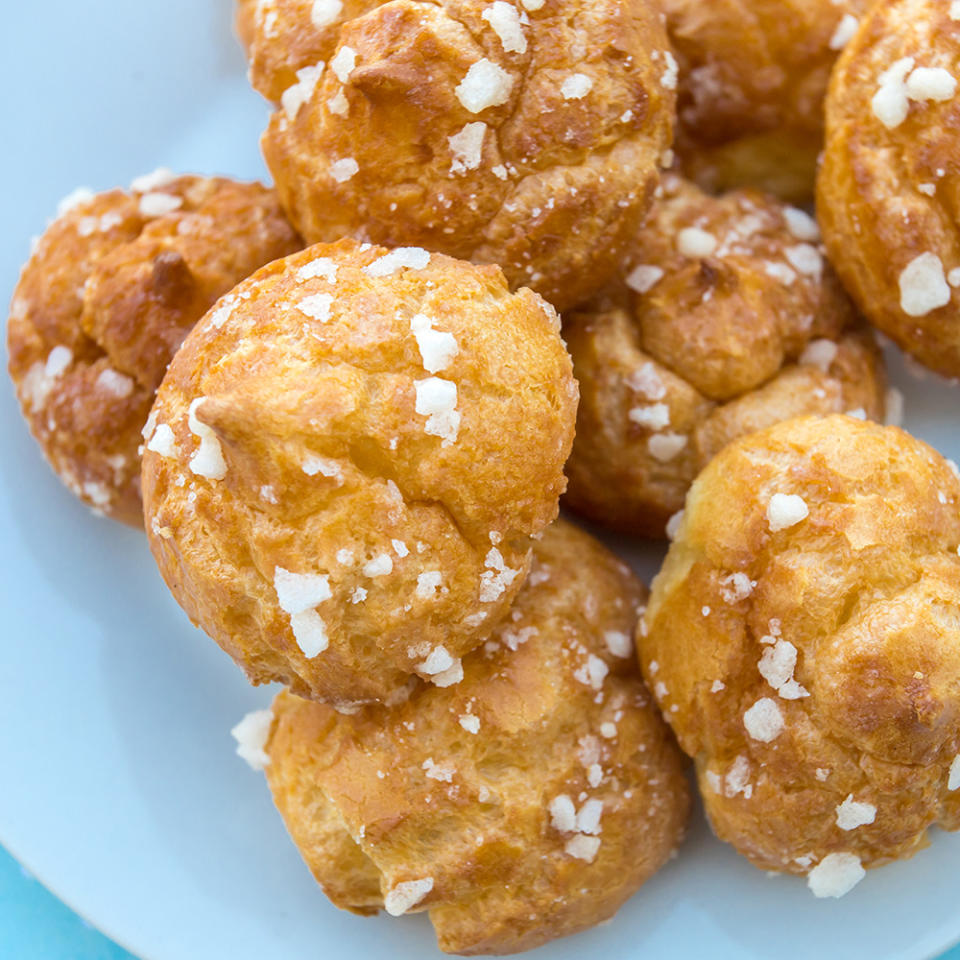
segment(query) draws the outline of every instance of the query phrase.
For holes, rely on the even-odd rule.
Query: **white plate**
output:
[[[37,876],[89,920],[146,960],[254,960],[351,955],[419,960],[438,954],[426,918],[363,920],[334,910],[315,886],[283,830],[263,781],[234,756],[228,729],[245,711],[269,703],[270,691],[250,689],[228,659],[188,623],[162,586],[141,534],[92,517],[51,476],[20,419],[10,385],[0,387],[0,531],[4,625],[0,651],[0,840]],[[0,252],[0,291],[11,292],[31,234],[40,232],[59,198],[80,184],[107,189],[161,164],[183,170],[263,176],[257,143],[267,110],[246,84],[244,63],[230,30],[232,0],[167,0],[162,4],[107,0],[89,4],[50,0],[5,5],[0,41],[0,86],[4,91],[2,174],[5,197]],[[767,877],[713,839],[700,817],[680,856],[627,905],[612,924],[542,950],[541,957],[735,958],[842,957],[846,960],[922,960],[960,939],[960,910],[956,882],[960,835],[935,834],[932,848],[910,862],[874,872],[841,902],[815,901],[799,880]],[[911,379],[897,363],[896,379],[907,395],[907,427],[959,460],[958,389]],[[658,562],[655,551],[637,559],[648,576]]]

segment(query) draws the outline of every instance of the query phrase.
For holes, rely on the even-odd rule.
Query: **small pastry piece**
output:
[[[823,143],[823,102],[831,69],[840,50],[853,38],[869,0],[664,0],[669,35],[679,63],[678,130],[676,149],[685,172],[708,190],[723,191],[744,186],[760,187],[796,202],[810,199],[813,191],[816,159]]]
[[[834,73],[827,102],[827,141],[818,184],[818,209],[831,259],[845,285],[868,320],[919,361],[946,377],[960,377],[960,212],[960,98],[957,94],[960,56],[960,9],[939,0],[895,0],[874,5],[853,42],[847,48]]]
[[[464,682],[445,691],[420,684],[407,703],[395,708],[368,707],[348,716],[284,693],[276,700],[266,773],[278,808],[311,871],[335,905],[359,913],[429,911],[442,950],[461,954],[514,953],[582,930],[612,917],[621,904],[666,861],[682,836],[690,805],[682,758],[635,671],[630,636],[646,591],[623,564],[587,535],[560,521],[535,545],[533,569],[508,619],[464,665]]]
[[[535,4],[512,0],[449,0],[428,4],[407,0],[387,2],[271,0],[239,7],[240,31],[248,46],[253,84],[278,107],[263,138],[264,153],[291,219],[311,242],[352,236],[388,245],[414,244],[464,259],[501,265],[512,287],[530,286],[562,310],[586,299],[604,284],[615,261],[611,259],[633,232],[651,202],[662,154],[671,142],[676,68],[659,16],[646,0],[597,0],[590,4],[561,0]]]
[[[876,419],[883,416],[885,376],[881,357],[870,335],[859,328],[855,313],[819,249],[817,226],[809,216],[756,191],[739,191],[714,199],[678,177],[669,176],[625,267],[628,299],[566,316],[564,330],[582,392],[576,439],[568,470],[567,505],[598,522],[639,535],[663,536],[667,519],[680,509],[693,478],[726,443],[748,432],[806,413],[853,412]]]
[[[242,666],[253,683],[281,680],[302,695],[344,705],[401,696],[414,672],[443,686],[462,676],[459,658],[479,644],[505,612],[527,573],[531,538],[556,517],[575,420],[577,389],[554,309],[528,289],[511,295],[498,267],[477,267],[416,248],[385,249],[347,241],[317,246],[265,267],[222,300],[195,329],[169,368],[152,412],[143,479],[149,542],[165,579],[185,611]]]
[[[926,844],[928,828],[960,829],[960,475],[955,465],[903,431],[837,415],[794,419],[738,440],[719,454],[692,486],[683,519],[653,592],[637,641],[644,673],[685,751],[694,758],[705,807],[716,833],[762,869],[806,875],[816,896],[840,896],[862,877],[864,869],[910,856]]]
[[[69,197],[39,242],[22,273],[11,303],[8,331],[9,371],[30,428],[56,473],[73,492],[95,510],[132,525],[141,525],[140,460],[141,431],[166,366],[191,327],[221,295],[258,267],[301,246],[272,192],[259,184],[156,172],[135,182],[130,191],[114,190],[98,195],[82,190]]]

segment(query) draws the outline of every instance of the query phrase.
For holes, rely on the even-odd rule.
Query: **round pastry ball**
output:
[[[816,197],[826,243],[840,277],[867,319],[922,363],[946,377],[960,377],[960,298],[954,289],[960,284],[960,167],[960,97],[956,96],[960,42],[960,16],[949,3],[896,0],[875,5],[836,67],[827,102],[827,141]]]
[[[461,674],[459,658],[479,644],[508,609],[527,572],[532,537],[556,517],[575,423],[577,389],[554,309],[528,289],[511,294],[498,267],[477,267],[416,248],[386,249],[347,241],[314,247],[265,267],[222,300],[192,332],[168,370],[151,415],[143,472],[145,511],[150,543],[165,580],[186,612],[240,664],[254,683],[281,680],[301,695],[344,705],[399,696],[415,672],[440,684],[455,683]]]
[[[532,571],[505,623],[464,664],[464,681],[446,690],[420,684],[407,703],[393,708],[367,707],[350,716],[284,693],[277,699],[264,761],[274,800],[311,871],[335,905],[359,913],[429,911],[442,950],[461,954],[508,953],[532,948],[607,920],[668,858],[681,839],[690,806],[682,758],[636,673],[630,637],[647,591],[622,563],[586,534],[558,522],[535,545]]]
[[[576,439],[567,471],[570,483],[566,501],[570,507],[611,528],[645,536],[663,536],[667,520],[680,509],[693,478],[727,442],[754,430],[807,413],[851,412],[876,419],[883,416],[885,380],[882,358],[871,336],[860,327],[853,309],[821,252],[816,223],[806,214],[757,191],[737,191],[714,199],[679,177],[669,175],[624,268],[627,296],[565,317],[565,333],[581,392]]]
[[[415,244],[463,259],[500,265],[512,287],[530,286],[562,310],[586,299],[604,284],[618,250],[634,230],[652,200],[661,157],[671,140],[676,70],[659,15],[646,0],[597,0],[593,3],[471,0],[309,3],[276,1],[240,7],[240,23],[250,51],[253,83],[278,106],[263,139],[264,153],[292,221],[310,241],[331,241],[347,235],[387,245]]]
[[[683,520],[654,589],[637,641],[644,674],[684,750],[694,758],[706,809],[716,833],[761,868],[805,875],[817,896],[840,896],[863,876],[863,868],[910,856],[926,844],[928,828],[960,829],[960,476],[955,465],[901,430],[835,415],[784,422],[730,444],[704,471],[690,490]]]
[[[66,199],[23,270],[12,299],[7,336],[10,371],[26,421],[54,470],[73,492],[96,511],[135,526],[141,525],[140,458],[141,433],[163,373],[187,332],[219,297],[263,264],[302,246],[286,219],[273,192],[258,184],[157,172],[135,181],[130,191],[114,190],[97,195],[81,189]]]
[[[679,65],[677,152],[684,170],[708,190],[722,191],[744,186],[760,187],[792,201],[806,200],[812,195],[817,157],[823,142],[823,104],[830,72],[840,50],[852,39],[870,0],[663,0],[669,34]]]

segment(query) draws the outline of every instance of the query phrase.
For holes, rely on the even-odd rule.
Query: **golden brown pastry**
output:
[[[275,193],[258,184],[157,172],[135,181],[130,191],[114,190],[96,196],[85,190],[72,194],[38,243],[22,273],[11,304],[8,331],[9,367],[25,417],[55,472],[73,492],[96,511],[137,526],[141,525],[140,460],[141,431],[165,369],[187,332],[216,299],[257,268],[302,246],[279,206]]]
[[[856,33],[859,19],[872,0],[662,0],[668,19],[668,30],[680,67],[678,99],[679,126],[676,149],[685,172],[710,191],[723,191],[744,186],[760,187],[792,201],[806,200],[812,195],[816,160],[823,142],[823,102],[831,69],[840,50]]]
[[[900,430],[837,416],[797,418],[731,443],[706,469],[692,486],[678,533],[658,578],[637,641],[645,677],[685,751],[694,759],[707,813],[718,835],[761,868],[805,875],[817,896],[840,896],[863,876],[863,869],[910,856],[925,845],[929,826],[960,827],[960,472],[931,448]]]
[[[462,676],[459,658],[478,645],[507,610],[528,569],[531,538],[555,518],[575,421],[577,389],[554,309],[528,289],[511,294],[498,267],[477,267],[416,248],[388,250],[345,240],[333,245],[319,245],[265,267],[222,300],[194,330],[170,366],[152,411],[143,471],[145,511],[150,544],[165,579],[185,611],[241,665],[253,683],[281,680],[297,693],[341,705],[401,696],[414,672],[446,685]]]
[[[885,378],[882,359],[870,335],[861,330],[850,303],[821,252],[816,224],[808,215],[755,191],[738,191],[713,199],[685,180],[672,175],[664,178],[663,191],[635,242],[624,272],[630,299],[566,316],[564,330],[581,390],[576,441],[568,467],[568,506],[609,527],[645,536],[663,536],[666,520],[680,509],[693,478],[726,443],[748,432],[806,413],[855,412],[876,419],[883,416]]]
[[[561,521],[546,530],[534,549],[533,569],[507,621],[464,664],[464,681],[446,690],[419,684],[408,702],[395,708],[365,707],[349,717],[283,692],[274,704],[272,732],[269,715],[253,716],[236,729],[243,756],[264,763],[276,804],[311,871],[335,905],[361,914],[429,911],[442,950],[461,954],[506,953],[529,949],[604,921],[665,862],[681,838],[690,805],[682,758],[635,671],[630,638],[646,591],[624,565],[587,535]]]
[[[388,245],[415,244],[460,258],[501,265],[512,287],[528,285],[563,310],[585,299],[605,283],[617,251],[636,228],[651,200],[661,156],[671,141],[676,67],[659,17],[647,0],[494,0],[445,0],[439,3],[269,0],[240,5],[240,33],[248,41],[254,86],[278,106],[263,140],[263,150],[291,219],[310,241],[329,241],[348,235]]]
[[[895,0],[876,4],[836,67],[827,102],[827,142],[818,184],[818,208],[826,243],[838,273],[867,319],[925,365],[947,377],[960,377],[960,300],[955,289],[960,283],[960,178],[956,164],[960,145],[960,98],[956,97],[960,40],[960,8],[932,0]]]

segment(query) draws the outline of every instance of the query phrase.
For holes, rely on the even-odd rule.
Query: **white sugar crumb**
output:
[[[427,778],[442,782],[451,783],[455,772],[454,766],[448,763],[444,764],[437,764],[431,756],[423,762],[422,767],[426,774]]]
[[[281,97],[281,105],[289,121],[294,121],[303,105],[310,100],[325,68],[325,64],[321,61],[317,64],[299,69],[296,74],[297,82],[285,90]]]
[[[359,171],[359,166],[356,160],[352,158],[343,158],[336,161],[330,165],[330,173],[332,177],[336,182],[341,183],[346,182],[353,178]]]
[[[147,193],[152,192],[168,185],[176,179],[177,175],[167,168],[160,167],[150,173],[137,177],[131,183],[130,188],[132,192],[141,193]]]
[[[717,249],[718,242],[714,234],[697,227],[688,227],[679,231],[677,235],[677,248],[681,255],[690,258],[701,258],[709,256]]]
[[[715,680],[711,686],[710,691],[712,693],[716,693],[720,692],[726,688],[726,686],[723,682],[719,680]]]
[[[808,887],[817,898],[839,898],[847,894],[864,878],[865,874],[860,858],[850,853],[833,853],[826,856],[808,875]]]
[[[843,16],[829,42],[830,49],[837,51],[841,50],[846,46],[856,33],[859,26],[858,18],[848,13]]]
[[[59,202],[57,209],[57,216],[61,217],[77,207],[83,205],[87,204],[94,200],[95,196],[92,190],[86,187],[78,187]]]
[[[301,464],[301,468],[306,475],[311,476],[315,476],[319,474],[325,477],[339,480],[343,479],[342,469],[339,464],[328,459],[312,455],[307,455]]]
[[[432,650],[427,658],[422,663],[418,665],[418,670],[426,675],[431,676],[442,673],[450,668],[454,663],[454,659],[443,645],[439,645]]]
[[[637,265],[626,278],[626,284],[633,290],[641,294],[649,292],[664,275],[664,271],[659,267],[651,265]]]
[[[720,580],[721,595],[726,603],[735,604],[748,597],[756,586],[756,582],[751,580],[749,576],[741,572],[736,572],[725,577]]]
[[[332,596],[327,575],[298,574],[277,566],[274,572],[274,586],[281,609],[290,614],[297,614],[315,607]]]
[[[809,696],[809,692],[793,679],[798,657],[798,651],[792,643],[781,638],[764,650],[758,665],[759,673],[784,699],[793,700]]]
[[[391,542],[395,552],[399,558],[403,558],[409,555],[409,550],[404,542],[398,539],[392,539]]]
[[[309,609],[301,612],[292,614],[290,618],[291,626],[296,642],[306,658],[312,659],[327,649],[329,642],[324,622],[316,611]]]
[[[906,77],[913,68],[915,60],[911,57],[906,57],[897,61],[880,75],[878,88],[871,101],[872,112],[887,129],[894,129],[905,120],[909,110],[909,104],[906,88]]]
[[[341,15],[343,7],[342,0],[314,0],[311,10],[311,21],[314,26],[319,29],[332,24]]]
[[[426,571],[418,575],[417,580],[416,595],[418,599],[427,600],[432,599],[436,596],[436,592],[440,587],[442,583],[442,575],[440,571]]]
[[[83,483],[82,492],[92,503],[97,508],[104,508],[109,505],[113,498],[113,492],[104,484],[93,481]]]
[[[266,502],[273,504],[277,504],[278,502],[274,489],[271,485],[264,485],[260,487],[259,493],[261,498]]]
[[[369,276],[376,278],[388,276],[403,268],[414,269],[423,269],[427,267],[430,261],[430,254],[424,249],[417,247],[400,247],[395,249],[363,268],[363,272]]]
[[[846,416],[864,421],[868,419],[866,411],[863,407],[860,407],[849,410],[845,412]]]
[[[604,638],[605,644],[612,655],[621,658],[629,658],[633,651],[633,643],[631,637],[627,633],[620,631],[604,631]]]
[[[913,101],[945,101],[953,97],[956,91],[957,81],[945,68],[916,67],[906,80],[906,94]]]
[[[586,75],[581,73],[574,73],[565,79],[561,86],[561,94],[565,100],[570,100],[581,99],[589,93],[593,86],[593,79]]]
[[[502,105],[508,101],[513,87],[513,78],[503,69],[484,57],[471,65],[467,73],[455,90],[456,96],[466,110],[472,113],[479,113],[493,106]]]
[[[790,207],[786,207],[783,212],[784,217],[788,230],[794,238],[804,241],[813,242],[820,240],[820,231],[815,219],[801,209]]]
[[[464,714],[459,717],[459,723],[462,728],[468,732],[475,735],[479,733],[480,725],[480,721],[478,717],[468,714]]]
[[[950,768],[948,782],[948,790],[952,792],[960,789],[960,754],[953,761]]]
[[[794,526],[804,520],[809,514],[809,507],[800,495],[776,493],[769,500],[766,514],[770,531],[775,532]]]
[[[450,667],[429,677],[431,683],[438,687],[443,688],[458,684],[463,680],[464,675],[461,658],[454,658]]]
[[[159,424],[156,428],[152,437],[145,448],[165,458],[176,458],[179,454],[179,449],[172,430],[168,424]]]
[[[839,348],[835,342],[827,339],[816,339],[807,344],[798,361],[802,365],[809,365],[818,367],[822,372],[827,373],[837,356]]]
[[[363,574],[368,577],[373,578],[390,574],[393,570],[393,560],[387,553],[383,553],[367,562],[362,569]]]
[[[859,827],[874,823],[877,811],[874,805],[867,803],[855,801],[851,793],[836,809],[836,823],[841,830],[850,831]]]
[[[96,382],[97,387],[118,398],[125,398],[130,396],[134,389],[134,381],[129,377],[111,368],[105,368],[99,375]]]
[[[810,244],[803,243],[785,249],[784,254],[789,263],[800,273],[808,276],[819,277],[823,269],[823,259],[817,248]]]
[[[784,726],[783,716],[777,703],[772,698],[761,698],[743,714],[744,725],[750,737],[758,741],[766,743],[773,741],[783,732]]]
[[[956,287],[960,286],[960,267],[954,267],[947,274],[947,280],[951,287]]]
[[[357,57],[356,51],[348,46],[343,46],[331,60],[329,66],[341,83],[346,83],[350,75],[356,67]]]
[[[670,424],[670,410],[666,404],[659,403],[651,405],[634,407],[628,411],[628,419],[632,422],[654,431],[662,430]]]
[[[236,305],[236,300],[233,295],[229,295],[220,302],[216,309],[211,312],[209,316],[209,324],[219,330],[230,318]]]
[[[141,196],[139,203],[139,211],[144,217],[153,218],[165,216],[179,209],[184,202],[181,197],[159,192],[150,192]]]
[[[479,121],[466,124],[459,133],[448,137],[448,144],[454,159],[451,169],[451,173],[460,173],[478,168],[482,160],[483,145],[488,127],[485,123]]]
[[[296,281],[301,282],[320,277],[332,284],[336,281],[338,266],[331,258],[321,257],[308,262],[296,272]]]
[[[677,88],[678,72],[678,63],[670,51],[664,51],[664,56],[666,68],[661,78],[661,82],[664,87],[669,90],[673,90]]]
[[[533,12],[542,9],[545,3],[545,0],[521,0],[523,7],[528,11]]]
[[[322,322],[327,322],[330,318],[331,307],[333,300],[332,295],[326,294],[316,294],[306,298],[299,302],[296,306],[299,311],[310,318]]]
[[[685,510],[681,510],[671,516],[667,522],[665,531],[668,539],[671,541],[675,540],[679,532],[684,516]]]
[[[574,858],[589,862],[593,862],[599,849],[601,841],[599,837],[592,837],[579,834],[567,841],[564,848],[566,853]]]
[[[227,469],[219,440],[212,429],[196,417],[197,409],[204,401],[206,397],[198,397],[191,402],[188,412],[188,428],[200,441],[200,446],[189,461],[190,470],[195,474],[211,480],[221,480],[226,475]]]
[[[915,317],[923,316],[949,303],[951,298],[950,288],[945,280],[942,262],[937,255],[927,252],[916,257],[904,268],[899,277],[900,301],[901,308],[908,316]]]
[[[254,771],[262,771],[271,761],[265,750],[273,720],[273,712],[269,709],[248,712],[230,731],[231,735],[237,743],[236,754],[248,764]]]
[[[357,604],[365,601],[368,595],[368,591],[365,588],[357,586],[351,594],[350,601],[353,604]]]
[[[384,908],[389,915],[395,917],[402,916],[419,903],[428,895],[433,888],[435,882],[431,876],[426,878],[398,883],[388,891],[384,899]]]
[[[345,548],[340,548],[335,555],[338,563],[342,565],[349,565],[353,563],[355,555],[352,550]]]
[[[504,559],[500,551],[492,547],[485,559],[486,570],[481,574],[480,601],[485,603],[497,600],[519,575],[519,571],[506,566]]]
[[[551,801],[548,807],[553,828],[564,833],[573,832],[576,828],[576,812],[574,804],[570,797],[565,794],[560,794]]]
[[[457,385],[451,381],[435,377],[431,377],[414,383],[416,393],[415,408],[416,413],[427,418],[424,428],[426,434],[442,438],[445,445],[457,441],[462,416],[456,410],[458,399]]]
[[[749,787],[750,764],[748,759],[744,756],[738,756],[734,761],[723,779],[723,793],[728,797],[732,798],[742,793],[752,795],[752,791]]]
[[[764,270],[765,274],[787,286],[793,284],[797,278],[796,272],[786,265],[787,264],[766,261],[764,264]]]
[[[411,320],[410,325],[418,346],[425,370],[430,373],[434,373],[444,370],[459,353],[459,346],[456,339],[451,333],[438,331],[432,328],[434,321],[423,314],[417,314]]]
[[[675,459],[687,446],[688,438],[684,435],[673,433],[661,433],[649,437],[647,446],[650,453],[656,460],[666,463]]]
[[[581,833],[593,835],[600,833],[600,821],[602,816],[603,806],[603,801],[594,797],[586,801],[577,814],[576,821],[576,829]]]
[[[347,116],[349,113],[349,102],[341,88],[336,95],[327,101],[328,110],[332,113],[339,116]]]
[[[593,654],[589,654],[586,663],[574,672],[575,679],[597,691],[601,690],[605,679],[609,671],[607,664],[600,658]]]
[[[514,5],[503,0],[497,0],[482,13],[482,19],[488,22],[497,35],[505,52],[512,53],[525,53],[527,49],[527,43],[518,11]]]
[[[600,726],[600,734],[606,739],[614,739],[617,735],[617,728],[615,724],[606,720]]]
[[[652,362],[646,362],[627,376],[626,381],[629,387],[649,400],[654,401],[662,400],[666,394],[666,386]]]

